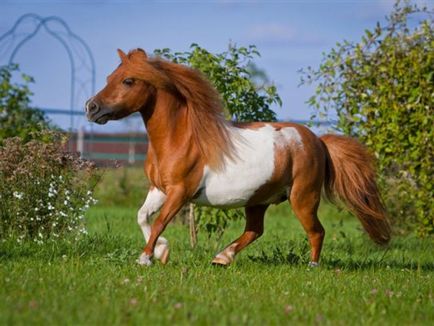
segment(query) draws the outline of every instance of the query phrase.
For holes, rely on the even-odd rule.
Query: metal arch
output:
[[[90,66],[86,66],[86,62],[83,57],[82,58],[76,50],[75,53],[79,58],[81,63],[91,75],[91,94],[95,93],[95,61],[90,48],[84,40],[72,31],[64,20],[56,16],[49,16],[44,18],[36,14],[30,13],[22,16],[16,21],[12,28],[1,36],[0,37],[0,45],[9,38],[15,39],[17,35],[16,30],[26,21],[36,21],[33,31],[28,34],[14,47],[8,61],[11,64],[19,50],[29,41],[36,36],[42,27],[43,27],[45,31],[58,41],[59,41],[67,53],[69,59],[71,75],[70,90],[70,131],[73,131],[73,116],[74,112],[77,78],[76,74],[77,66],[74,56],[73,45],[73,41],[78,42],[84,49],[90,62]],[[50,27],[49,23],[54,23],[59,25],[64,29],[66,36],[65,38],[60,32],[55,31]],[[85,82],[81,82],[81,89],[83,89],[84,84],[88,83],[88,78]]]

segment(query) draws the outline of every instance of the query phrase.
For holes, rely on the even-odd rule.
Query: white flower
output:
[[[24,194],[25,193],[22,193],[15,191],[13,194],[14,197],[20,200],[21,199],[23,198]]]

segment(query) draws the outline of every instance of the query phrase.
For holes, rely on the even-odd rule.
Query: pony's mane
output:
[[[192,137],[199,150],[204,157],[207,164],[213,169],[219,169],[223,167],[225,157],[233,159],[233,145],[229,133],[229,123],[224,116],[223,103],[220,95],[211,83],[205,78],[201,72],[183,65],[170,62],[157,57],[153,58],[147,58],[145,54],[145,60],[134,60],[134,54],[140,52],[140,50],[132,50],[128,55],[131,66],[127,68],[133,69],[135,76],[152,84],[157,88],[161,88],[169,91],[175,94],[177,98],[184,102],[187,108],[187,114],[188,120],[192,133]]]

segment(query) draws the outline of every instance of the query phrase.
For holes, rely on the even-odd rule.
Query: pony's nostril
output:
[[[86,104],[87,110],[90,113],[96,113],[98,111],[99,107],[97,103],[95,101],[91,100],[89,102],[88,100],[87,106]]]

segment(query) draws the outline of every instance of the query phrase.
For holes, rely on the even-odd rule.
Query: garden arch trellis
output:
[[[36,14],[30,13],[22,16],[16,21],[12,28],[5,33],[0,38],[0,58],[6,57],[8,64],[15,63],[14,60],[17,54],[23,46],[36,36],[43,29],[63,46],[70,62],[70,90],[69,113],[65,111],[70,117],[69,130],[74,131],[74,115],[83,115],[82,111],[76,110],[77,106],[77,100],[81,97],[85,98],[95,93],[95,62],[90,48],[84,40],[72,31],[64,20],[59,17],[55,16],[42,17]],[[62,114],[64,110],[50,109],[43,109],[48,113]]]

